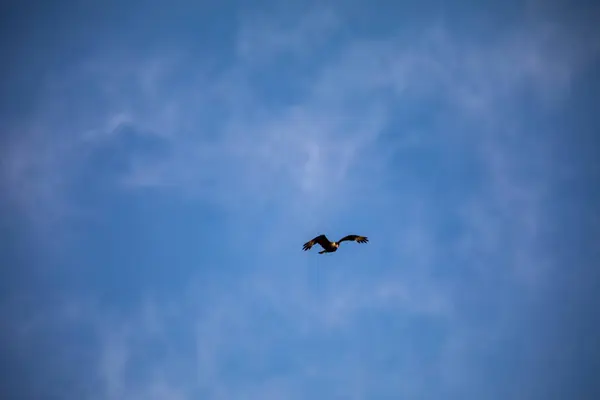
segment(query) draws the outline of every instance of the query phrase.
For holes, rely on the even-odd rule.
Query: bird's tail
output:
[[[319,254],[322,254],[326,252],[325,250],[321,250],[323,251],[319,251]]]

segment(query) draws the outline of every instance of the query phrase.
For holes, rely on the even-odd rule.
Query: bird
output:
[[[323,249],[319,254],[336,252],[339,247],[341,242],[346,241],[355,241],[359,243],[368,243],[368,238],[364,236],[354,235],[348,235],[342,238],[336,242],[332,242],[323,234],[318,236],[307,242],[303,246],[303,250],[306,251],[311,249],[314,244],[318,243]]]

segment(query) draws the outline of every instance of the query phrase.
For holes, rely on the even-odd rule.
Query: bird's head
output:
[[[339,243],[337,242],[332,242],[332,246],[336,248],[339,248]]]

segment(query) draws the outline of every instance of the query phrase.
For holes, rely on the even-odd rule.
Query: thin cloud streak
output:
[[[341,53],[340,59],[322,68],[300,103],[272,115],[256,101],[250,111],[236,108],[228,110],[227,125],[217,123],[208,137],[201,131],[187,132],[186,126],[192,126],[197,112],[207,105],[241,97],[236,90],[220,93],[208,85],[199,93],[196,84],[182,89],[170,100],[161,79],[180,72],[172,63],[156,60],[127,68],[136,74],[140,94],[157,93],[150,99],[161,100],[162,107],[147,105],[135,110],[123,109],[107,114],[107,124],[99,131],[114,132],[115,124],[129,122],[137,131],[169,136],[173,150],[169,158],[146,162],[134,160],[122,179],[128,185],[180,187],[203,194],[217,194],[219,202],[227,202],[229,193],[241,190],[249,194],[246,198],[258,197],[276,187],[285,187],[284,199],[300,198],[301,205],[314,198],[316,205],[330,193],[345,192],[340,185],[358,163],[364,168],[380,161],[375,158],[368,161],[356,150],[372,144],[377,146],[379,134],[386,125],[395,101],[403,96],[443,91],[448,99],[459,100],[459,108],[479,114],[497,109],[494,97],[501,100],[519,88],[524,77],[539,86],[540,92],[549,90],[547,82],[557,83],[554,90],[562,90],[569,70],[561,53],[554,56],[528,38],[521,50],[514,51],[510,46],[499,47],[496,54],[476,48],[461,47],[447,34],[436,28],[422,46],[404,49],[400,40],[354,43]],[[14,152],[8,163],[19,164],[9,168],[13,182],[36,182],[19,198],[40,196],[46,183],[69,181],[67,173],[73,167],[51,165],[66,154],[80,151],[88,143],[77,140],[71,149],[63,149],[52,144],[26,146],[32,155]],[[127,87],[122,79],[112,79],[101,86]],[[261,53],[267,58],[281,51],[267,46]],[[334,180],[325,186],[320,171],[327,171]],[[192,73],[190,82],[206,82],[205,78]],[[20,178],[26,169],[35,175],[26,180]],[[385,97],[389,87],[395,91],[395,97]],[[120,69],[118,63],[105,69],[113,71]],[[338,138],[339,132],[345,132],[344,141]],[[44,171],[53,171],[54,175],[49,178]],[[222,86],[218,79],[213,88]],[[357,100],[365,98],[376,103]],[[126,74],[123,79],[130,79],[132,75]],[[9,187],[17,191],[15,183]],[[220,76],[228,77],[227,71]]]

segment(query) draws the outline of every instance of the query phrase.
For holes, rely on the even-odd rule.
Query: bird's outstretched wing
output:
[[[318,236],[307,242],[303,245],[303,250],[305,251],[311,249],[311,248],[316,242],[320,245],[325,249],[329,248],[330,242],[324,234],[322,234]]]
[[[359,243],[366,243],[368,242],[368,238],[364,236],[354,235],[348,235],[340,239],[338,243],[340,243],[343,241],[355,241]]]

